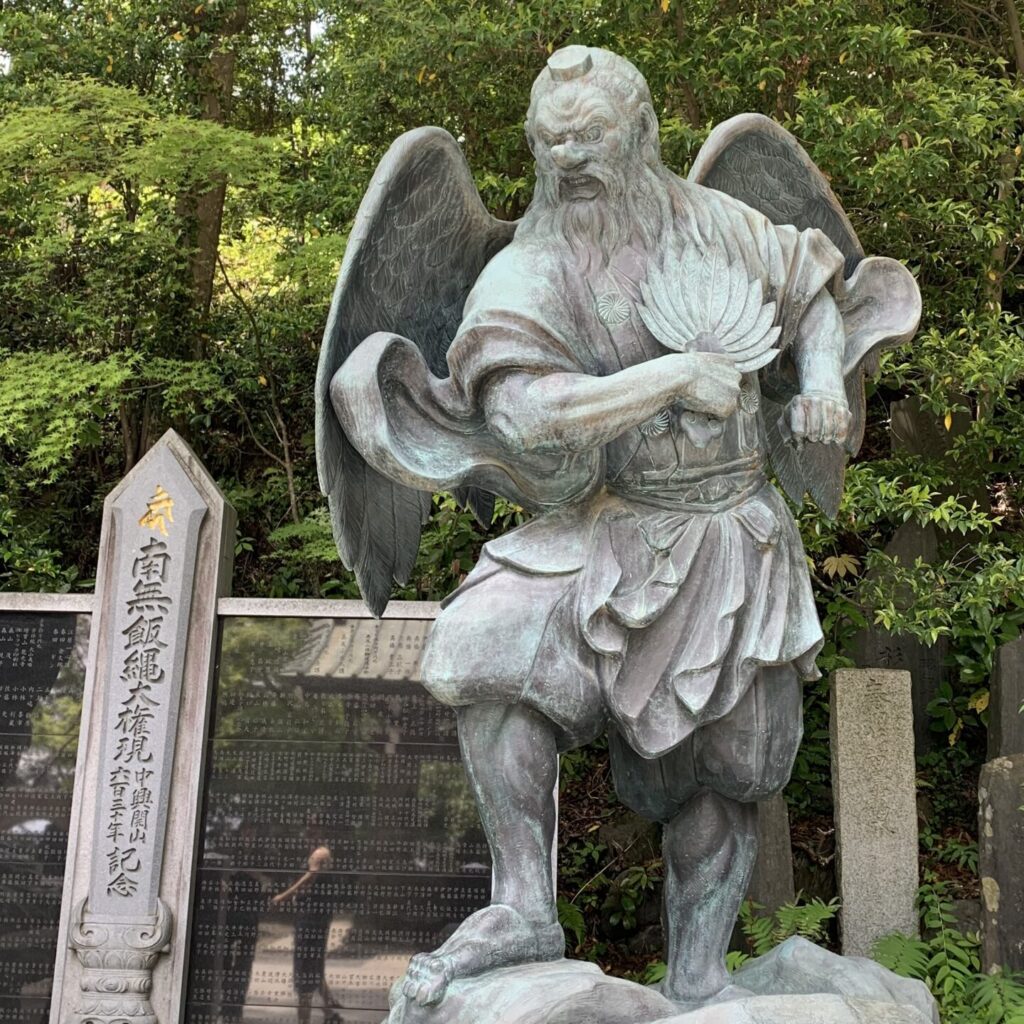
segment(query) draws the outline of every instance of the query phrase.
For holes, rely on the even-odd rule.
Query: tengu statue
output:
[[[459,146],[440,128],[418,128],[397,140],[379,166],[357,216],[334,295],[316,382],[318,467],[340,553],[376,614],[411,571],[432,491],[450,490],[486,520],[498,494],[533,511],[528,524],[486,545],[478,565],[442,606],[423,662],[423,683],[437,699],[457,709],[462,754],[493,857],[493,903],[467,919],[439,949],[413,958],[401,990],[412,1004],[437,1005],[453,982],[499,967],[558,959],[564,951],[551,874],[558,755],[608,732],[617,795],[636,812],[664,824],[666,972],[661,993],[684,1010],[737,995],[724,966],[725,950],[756,856],[756,803],[786,785],[801,736],[801,680],[813,679],[822,636],[795,519],[767,473],[798,503],[808,494],[830,515],[839,507],[846,459],[859,448],[865,421],[863,379],[881,347],[910,339],[918,323],[921,299],[911,274],[897,261],[865,255],[826,179],[791,135],[764,116],[743,114],[714,129],[684,181],[661,163],[657,121],[646,81],[630,62],[608,51],[572,45],[554,53],[533,86],[525,133],[536,161],[536,190],[523,220],[504,224],[485,212]]]

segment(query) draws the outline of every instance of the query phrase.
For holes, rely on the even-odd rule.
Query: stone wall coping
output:
[[[334,618],[369,618],[373,615],[363,601],[353,600],[224,597],[219,600],[218,613],[221,617],[234,616]],[[440,602],[414,601],[395,601],[389,602],[382,619],[435,619],[440,609]]]
[[[348,600],[278,598],[247,598],[225,597],[218,601],[218,616],[226,617],[370,618],[372,614],[362,601]],[[95,597],[93,593],[77,593],[0,592],[0,613],[93,613]],[[440,603],[432,601],[399,601],[391,601],[382,617],[386,619],[435,619],[440,609]]]
[[[0,592],[0,613],[92,613],[94,606],[94,593],[77,593]]]

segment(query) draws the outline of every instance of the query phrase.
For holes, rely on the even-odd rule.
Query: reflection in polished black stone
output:
[[[60,909],[89,626],[89,616],[59,613],[0,613],[0,1024],[38,1024],[47,1020]]]
[[[328,620],[232,618],[224,620],[205,788],[204,837],[195,908],[187,1014],[190,1024],[218,1024],[223,1021],[296,1022],[330,1019],[358,1024],[378,1024],[387,1011],[387,992],[414,952],[435,947],[466,915],[489,901],[488,853],[460,761],[454,715],[429,697],[417,683],[419,660],[430,622],[368,619]]]

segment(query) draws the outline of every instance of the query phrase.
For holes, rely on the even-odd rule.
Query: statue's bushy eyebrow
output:
[[[535,119],[536,128],[556,136],[565,130],[584,130],[598,120],[607,123],[614,120],[614,112],[603,96],[597,97],[584,94],[575,97],[571,102],[557,105],[549,104],[555,108],[538,114]],[[556,127],[548,116],[558,117],[559,121]]]

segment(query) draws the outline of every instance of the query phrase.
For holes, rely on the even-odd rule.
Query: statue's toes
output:
[[[423,969],[419,977],[415,992],[412,997],[420,1006],[427,1006],[432,1005],[440,1001],[444,995],[449,981],[444,962],[441,958],[431,958],[428,962],[422,965]]]
[[[426,979],[428,973],[425,969],[425,962],[427,958],[424,954],[418,954],[412,958],[406,971],[402,989],[403,995],[414,999],[420,986]]]

